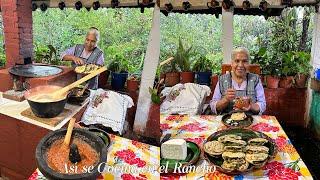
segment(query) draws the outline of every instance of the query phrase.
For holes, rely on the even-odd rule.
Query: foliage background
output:
[[[111,9],[101,8],[96,11],[92,10],[88,11],[84,8],[78,12],[74,9],[68,8],[62,11],[59,9],[49,9],[45,12],[38,10],[33,13],[33,25],[35,57],[48,49],[47,45],[51,45],[57,49],[57,53],[59,54],[68,48],[78,43],[83,43],[85,34],[88,28],[93,26],[98,28],[101,34],[99,46],[104,52],[105,56],[106,65],[118,56],[124,57],[127,62],[129,72],[141,72],[140,65],[145,53],[152,22],[152,13],[153,9],[145,9],[145,13],[140,13],[140,9],[129,8]],[[267,20],[261,16],[234,16],[234,47],[243,46],[248,48],[254,57],[262,47],[267,49],[267,52],[273,55],[268,56],[274,61],[274,57],[280,57],[282,52],[299,50],[310,52],[313,26],[312,18],[314,13],[310,9],[300,8],[286,9],[281,17],[271,17]],[[213,68],[219,69],[222,61],[221,42],[222,29],[221,14],[217,20],[214,15],[194,14],[184,14],[172,13],[167,16],[161,15],[161,53],[160,60],[162,61],[175,54],[178,44],[179,36],[186,48],[192,47],[192,61],[196,61],[201,57],[205,56],[212,61]],[[0,36],[0,67],[4,62],[3,36]],[[305,47],[301,49],[300,41],[302,37],[306,37]],[[303,24],[306,17],[309,18],[307,30],[303,29]],[[3,27],[1,19],[0,26],[0,34],[2,34]],[[260,63],[256,59],[255,63]],[[302,31],[306,31],[304,35]]]

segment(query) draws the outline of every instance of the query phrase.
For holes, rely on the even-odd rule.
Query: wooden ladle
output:
[[[64,97],[67,92],[75,87],[76,87],[81,84],[85,82],[99,74],[107,70],[108,69],[104,66],[94,71],[80,79],[67,86],[60,89],[50,94],[45,94],[45,98],[48,98],[53,100],[57,99],[61,99],[61,97]]]
[[[64,145],[68,147],[70,143],[72,133],[76,118],[75,120],[75,118],[71,118],[69,122],[66,135],[64,139]]]

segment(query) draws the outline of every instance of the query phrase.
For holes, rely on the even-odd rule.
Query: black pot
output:
[[[64,99],[59,101],[53,102],[37,102],[29,100],[27,100],[33,113],[38,117],[43,118],[52,118],[58,116],[64,109],[65,105],[67,101],[67,98]]]
[[[92,179],[96,179],[104,169],[107,158],[107,151],[106,144],[99,138],[93,133],[87,130],[83,129],[75,128],[72,133],[72,138],[80,138],[89,144],[97,151],[100,156],[99,162],[95,165],[91,173],[73,174],[63,174],[55,171],[48,166],[47,161],[47,154],[46,156],[47,151],[50,147],[55,141],[65,137],[67,131],[66,129],[62,129],[51,132],[41,139],[41,140],[37,146],[36,151],[36,159],[38,168],[42,174],[46,177],[50,179],[65,179],[70,180],[83,179],[87,180]]]
[[[70,104],[74,104],[79,105],[85,101],[90,95],[90,90],[86,89],[82,95],[80,96],[76,96],[76,94],[77,92],[82,90],[82,88],[74,88],[73,90],[72,88],[70,95],[69,93],[67,102]]]
[[[29,90],[25,93],[25,97],[27,100],[33,113],[38,117],[45,118],[52,118],[58,116],[64,109],[65,105],[67,101],[67,96],[63,99],[57,101],[49,102],[38,102],[30,100],[30,97],[40,94],[49,94],[61,88],[62,87],[49,85],[47,86],[39,86],[35,88],[33,88]]]

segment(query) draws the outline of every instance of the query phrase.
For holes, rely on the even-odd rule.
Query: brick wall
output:
[[[4,27],[4,36],[5,42],[6,58],[7,62],[6,67],[11,67],[17,63],[23,64],[23,59],[27,57],[32,57],[33,48],[32,23],[32,15],[31,0],[1,0],[1,11],[3,19]]]

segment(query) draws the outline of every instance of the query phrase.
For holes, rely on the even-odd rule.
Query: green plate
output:
[[[267,139],[268,141],[269,142],[264,145],[265,146],[269,148],[269,155],[266,161],[265,162],[272,160],[275,156],[277,152],[277,147],[274,141],[268,136],[263,133],[257,131],[249,130],[251,129],[232,128],[234,129],[229,129],[218,131],[214,133],[208,137],[205,143],[211,141],[216,140],[221,136],[225,135],[232,134],[238,135],[242,137],[242,140],[248,141],[250,139],[254,138],[258,138],[258,137]],[[252,171],[256,169],[257,169],[261,168],[264,164],[260,167],[254,166],[250,164],[247,170],[243,171],[233,170],[235,171],[230,171],[222,168],[221,166],[224,160],[223,159],[221,155],[219,156],[212,156],[205,152],[204,151],[204,156],[208,161],[211,164],[216,166],[218,170],[226,174],[233,175],[237,175]]]
[[[89,128],[90,129],[88,130],[92,132],[102,139],[106,146],[107,149],[110,145],[111,143],[111,140],[108,134],[108,133],[105,132],[105,131],[98,128],[91,128],[93,127]]]
[[[196,164],[198,160],[200,157],[201,151],[199,146],[195,143],[190,141],[186,141],[187,145],[187,156],[185,160],[181,160],[165,159],[161,158],[160,162],[160,166],[162,166],[166,167],[168,163],[168,169],[167,167],[168,173],[170,173],[174,172],[174,170],[175,166],[179,167],[179,164],[177,164],[178,163],[181,163],[182,165],[181,167],[192,165]]]
[[[229,113],[224,115],[223,115],[222,119],[222,123],[226,126],[231,128],[235,127],[236,128],[242,128],[249,127],[253,122],[253,117],[250,115],[246,113],[246,115],[247,117],[243,120],[240,121],[228,120],[231,119],[231,115],[234,113]]]

